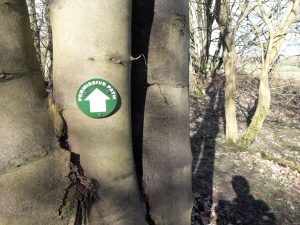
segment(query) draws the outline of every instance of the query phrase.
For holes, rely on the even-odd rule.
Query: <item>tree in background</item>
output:
[[[31,22],[31,26],[33,33],[35,47],[37,58],[39,62],[40,66],[41,64],[41,42],[41,38],[40,31],[41,33],[41,28],[40,23],[41,25],[41,20],[38,21],[38,16],[41,14],[37,14],[36,7],[36,1],[34,0],[28,0],[27,2],[29,13],[30,20]]]
[[[266,7],[261,0],[257,0],[257,5],[256,12],[264,23],[265,27],[263,30],[252,21],[251,24],[255,31],[261,42],[261,52],[262,66],[260,74],[260,80],[258,100],[257,108],[249,126],[241,137],[239,142],[243,145],[250,145],[255,139],[262,127],[264,121],[269,111],[271,100],[271,96],[269,84],[269,76],[272,69],[278,56],[278,53],[292,23],[294,22],[298,15],[299,5],[300,1],[296,0],[287,1],[286,8],[282,8],[282,5],[280,1],[275,2],[275,8],[278,13],[274,14],[271,6]],[[267,38],[264,40],[264,35]],[[279,14],[285,10],[281,15]]]
[[[224,71],[226,80],[225,87],[225,107],[226,129],[226,139],[227,141],[235,143],[238,137],[238,132],[236,114],[235,98],[236,86],[236,45],[235,47],[236,39],[236,33],[239,27],[240,23],[244,20],[251,10],[251,6],[249,2],[241,3],[237,6],[231,3],[227,0],[222,1],[218,0],[216,2],[216,16],[220,29],[220,36],[222,41],[223,57]],[[232,12],[235,7],[236,11]]]
[[[243,145],[250,145],[253,141],[262,127],[265,118],[270,108],[270,92],[268,80],[277,58],[279,50],[289,30],[290,26],[297,17],[298,9],[298,1],[286,1],[284,5],[282,1],[233,1],[215,1],[215,6],[209,1],[203,1],[201,0],[192,2],[191,13],[193,19],[192,26],[194,29],[192,35],[192,50],[199,48],[198,52],[210,52],[205,50],[204,44],[197,44],[196,41],[204,43],[210,40],[210,44],[205,45],[216,49],[216,53],[220,52],[220,47],[213,46],[211,40],[218,36],[216,30],[220,31],[219,43],[222,44],[223,58],[223,68],[218,68],[217,72],[221,75],[224,71],[226,81],[225,90],[225,99],[224,103],[225,107],[226,126],[225,131],[227,141],[238,142]],[[255,66],[254,71],[260,71],[260,87],[258,99],[258,104],[254,115],[249,126],[239,139],[238,135],[236,113],[236,101],[238,101],[235,95],[237,70],[242,71],[245,65],[249,67],[250,65]],[[203,35],[198,26],[203,23],[203,8],[210,8],[211,15],[218,23],[219,27],[214,27],[214,32],[211,39],[207,38],[203,39]],[[192,55],[193,61],[204,63],[201,54],[198,55],[198,61],[193,59],[193,53]],[[208,60],[206,68],[216,68]],[[211,17],[206,15],[204,22],[215,21],[212,19],[206,19]],[[262,58],[257,62],[252,61],[256,58]],[[196,70],[202,66],[195,64]],[[201,16],[196,16],[198,12],[202,12]],[[246,58],[245,63],[242,63],[244,58]],[[209,25],[203,25],[204,29]],[[212,58],[218,58],[217,54]],[[203,80],[201,76],[197,76]],[[256,44],[259,40],[259,45]]]
[[[198,0],[196,1],[190,1],[189,7],[190,11],[190,52],[192,68],[194,75],[191,77],[195,76],[195,81],[191,82],[191,86],[192,90],[197,90],[204,94],[205,94],[205,89],[210,81],[211,77],[220,66],[220,60],[221,40],[219,36],[219,30],[216,24],[215,7],[216,9],[216,1],[206,0]]]
[[[49,14],[49,8],[48,6],[49,0],[27,0],[27,1],[32,31],[33,29],[34,41],[38,59],[44,78],[47,83],[47,89],[46,87],[47,92],[52,92],[52,85],[53,81],[52,74],[53,54],[52,43],[52,34],[50,21]]]

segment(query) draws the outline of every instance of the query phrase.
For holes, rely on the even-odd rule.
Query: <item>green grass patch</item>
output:
[[[208,97],[205,92],[199,91],[196,93],[196,96],[202,99],[207,100],[209,99],[209,95]]]
[[[268,152],[261,151],[261,153],[260,153],[263,159],[269,160],[274,162],[281,166],[285,167],[289,167],[291,169],[296,171],[300,173],[300,165],[292,161],[285,159],[279,158],[273,155],[272,153]]]
[[[300,147],[297,145],[293,143],[288,142],[288,141],[283,139],[279,139],[280,143],[284,145],[286,147],[293,151],[298,151],[298,152],[300,151]]]

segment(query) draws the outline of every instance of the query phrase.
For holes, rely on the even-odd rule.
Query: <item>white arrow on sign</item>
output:
[[[110,100],[110,98],[106,96],[103,92],[96,88],[85,100],[90,102],[90,112],[95,113],[102,112],[106,112],[106,101],[109,100]]]

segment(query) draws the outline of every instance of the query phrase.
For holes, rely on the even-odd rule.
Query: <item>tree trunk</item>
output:
[[[240,139],[239,142],[242,145],[247,146],[251,145],[257,136],[261,129],[263,125],[265,119],[269,111],[271,102],[271,95],[268,78],[271,69],[271,65],[272,65],[275,59],[276,55],[274,55],[272,50],[274,41],[274,34],[271,33],[268,42],[268,48],[270,51],[266,50],[265,56],[263,56],[263,67],[260,76],[260,82],[259,89],[258,102],[256,110],[252,118],[250,125]],[[280,45],[278,41],[278,46],[276,46],[276,49],[280,49]]]
[[[80,155],[80,162],[76,161],[83,174],[93,180],[93,188],[97,190],[98,200],[92,204],[87,206],[86,212],[89,217],[89,224],[140,225],[146,224],[144,205],[139,192],[135,172],[132,149],[131,125],[130,74],[131,25],[131,0],[123,0],[98,1],[90,0],[53,0],[50,4],[51,9],[50,13],[53,31],[54,70],[53,77],[54,97],[58,105],[63,108],[63,114],[68,130],[68,141],[71,151]],[[76,91],[82,83],[93,78],[101,78],[107,80],[115,86],[119,93],[122,103],[120,108],[116,113],[109,117],[96,120],[83,114],[76,105]]]
[[[258,0],[257,2],[260,13],[264,22],[265,22],[268,32],[269,37],[267,43],[266,42],[267,49],[262,51],[263,52],[262,59],[263,63],[260,78],[259,94],[258,99],[258,104],[255,113],[249,126],[241,138],[239,142],[243,145],[248,146],[254,141],[261,129],[264,121],[269,111],[271,102],[271,96],[268,78],[270,72],[274,64],[279,51],[282,44],[290,26],[293,21],[297,18],[300,2],[299,0],[292,1],[288,1],[285,12],[280,23],[275,27],[274,25],[266,13],[264,9],[262,1]]]
[[[259,90],[258,103],[255,113],[248,128],[247,129],[244,134],[239,141],[239,143],[243,145],[248,146],[253,143],[253,142],[257,136],[262,127],[264,121],[269,111],[271,101],[271,97],[268,79],[269,70],[265,69],[261,74]]]
[[[142,100],[145,100],[144,114],[142,119],[144,122],[142,126],[138,126],[134,120],[135,137],[142,134],[142,146],[136,150],[137,155],[142,153],[143,169],[143,189],[148,205],[148,217],[150,224],[163,225],[187,225],[191,223],[192,194],[191,190],[191,156],[189,132],[188,62],[189,56],[188,1],[174,0],[169,1],[157,0],[144,3],[136,0],[136,11],[147,10],[140,12],[140,17],[135,19],[134,30],[139,46],[134,46],[135,54],[144,54],[148,60],[147,67],[143,70],[145,63],[140,61],[134,70],[133,76],[137,79],[135,92],[133,96],[134,101],[141,106],[134,106],[134,115],[141,116],[138,112],[143,110]],[[147,25],[143,26],[139,22],[147,19]],[[152,12],[148,12],[150,7],[154,7]],[[147,77],[143,77],[146,69]]]
[[[237,126],[236,111],[235,102],[236,80],[236,72],[235,68],[236,54],[234,41],[235,35],[233,29],[234,28],[230,28],[230,2],[227,0],[221,1],[223,0],[219,0],[216,2],[217,10],[217,21],[220,27],[220,35],[222,39],[223,51],[223,59],[225,75],[226,79],[225,88],[225,107],[226,129],[226,139],[227,141],[235,143],[237,139],[238,131]]]
[[[27,8],[25,1],[17,0],[0,0],[0,113],[1,123],[0,132],[1,136],[0,149],[1,153],[0,162],[0,223],[5,225],[18,224],[30,225],[35,224],[65,224],[66,221],[59,221],[57,210],[63,198],[65,188],[67,184],[68,165],[63,163],[69,156],[68,152],[54,151],[52,146],[53,132],[52,124],[47,111],[47,103],[43,80],[35,53]]]
[[[237,139],[238,133],[236,115],[235,97],[236,87],[236,81],[235,60],[235,48],[231,44],[229,49],[225,46],[224,45],[223,54],[224,68],[226,80],[225,87],[225,107],[226,129],[226,139],[227,141],[235,143]],[[225,38],[223,39],[230,38],[225,36],[221,35]],[[234,40],[231,40],[232,44]],[[228,35],[229,37],[229,34],[225,34]]]

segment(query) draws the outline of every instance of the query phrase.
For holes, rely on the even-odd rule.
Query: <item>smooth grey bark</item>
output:
[[[142,135],[141,146],[135,150],[136,156],[137,161],[142,156],[142,186],[148,205],[148,219],[151,224],[162,225],[187,225],[191,223],[192,194],[191,181],[191,156],[189,132],[189,109],[188,86],[189,35],[188,10],[188,1],[174,0],[169,1],[157,0],[155,1],[135,2],[136,7],[142,9],[144,5],[154,8],[152,12],[144,8],[145,14],[135,19],[135,40],[139,46],[134,46],[135,54],[144,54],[148,61],[144,70],[145,63],[142,59],[134,69],[133,78],[140,81],[134,82],[139,87],[133,87],[133,98],[138,106],[134,106],[134,116],[140,117],[143,113],[143,118],[134,118],[135,137]],[[144,120],[143,124],[139,126],[139,120]],[[146,79],[142,78],[146,70]],[[144,26],[143,21],[149,25]]]
[[[0,0],[0,47],[0,92],[1,96],[0,105],[0,116],[2,123],[0,130],[2,138],[0,145],[1,153],[0,164],[2,168],[7,167],[8,163],[14,166],[25,159],[36,153],[50,144],[52,139],[52,130],[50,118],[47,114],[46,95],[43,89],[44,85],[35,54],[31,32],[29,25],[28,15],[25,2],[13,0],[8,1]]]
[[[131,0],[123,0],[97,1],[91,0],[52,0],[50,4],[50,14],[53,31],[54,71],[53,75],[54,87],[53,95],[56,102],[63,110],[63,114],[68,130],[68,140],[71,151],[80,155],[80,163],[85,175],[94,180],[97,185],[98,200],[92,205],[89,214],[89,224],[102,225],[106,224],[123,225],[140,225],[147,224],[145,220],[145,208],[138,189],[133,159],[131,129],[130,73],[131,27]],[[92,78],[102,78],[113,84],[117,89],[120,95],[122,104],[119,110],[112,116],[98,120],[88,117],[81,112],[76,104],[76,92],[80,84]]]
[[[47,103],[43,80],[35,53],[27,9],[25,1],[17,0],[0,0],[0,115],[1,121],[0,132],[1,136],[0,147],[1,154],[0,159],[0,224],[9,225],[65,224],[65,220],[59,220],[57,211],[62,200],[67,183],[68,165],[63,163],[70,155],[66,152],[52,149],[53,137],[53,126],[47,111]]]

